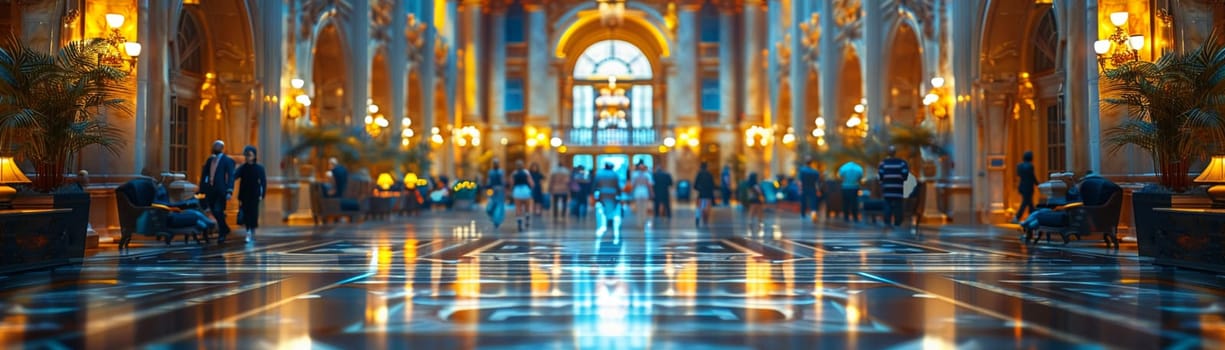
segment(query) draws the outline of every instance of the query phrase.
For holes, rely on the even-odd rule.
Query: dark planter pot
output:
[[[52,194],[20,194],[12,203],[14,209],[68,209],[68,212],[60,213],[26,214],[21,219],[2,218],[5,244],[0,244],[4,249],[13,250],[4,252],[5,259],[0,259],[1,271],[17,271],[43,268],[72,263],[83,258],[87,244],[87,234],[90,206],[90,198],[87,192],[71,192]]]
[[[1201,195],[1177,194],[1153,192],[1133,192],[1132,199],[1134,225],[1133,229],[1137,237],[1138,255],[1143,256],[1156,257],[1158,252],[1156,239],[1158,230],[1169,223],[1164,222],[1164,217],[1157,214],[1153,209],[1158,208],[1205,208],[1211,206],[1211,201],[1208,197]]]

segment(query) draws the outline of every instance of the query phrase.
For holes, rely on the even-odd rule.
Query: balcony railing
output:
[[[568,145],[575,146],[654,146],[661,143],[660,135],[664,133],[661,129],[649,128],[564,128],[560,132],[562,140]]]

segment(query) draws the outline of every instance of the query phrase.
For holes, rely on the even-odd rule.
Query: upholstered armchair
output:
[[[121,230],[121,238],[119,244],[120,250],[128,248],[133,233],[140,233],[144,235],[155,236],[161,241],[165,241],[168,246],[176,235],[183,235],[185,243],[189,235],[199,241],[202,235],[204,242],[208,241],[207,232],[211,227],[202,227],[199,223],[196,215],[188,215],[181,213],[184,209],[167,205],[154,203],[158,193],[157,185],[152,178],[136,178],[116,188],[116,202]]]

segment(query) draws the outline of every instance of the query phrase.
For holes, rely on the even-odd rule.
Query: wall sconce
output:
[[[291,99],[286,99],[286,116],[292,119],[296,119],[305,116],[312,102],[311,98],[304,89],[305,85],[305,80],[298,78],[294,78],[290,80],[291,89],[288,94],[294,97]]]
[[[108,35],[102,39],[113,48],[110,52],[99,53],[99,62],[109,65],[119,67],[127,66],[128,73],[133,70],[142,51],[141,43],[128,41],[121,31],[121,28],[125,22],[125,18],[123,14],[109,13],[105,15],[105,20],[110,31]]]
[[[430,139],[431,143],[435,146],[441,146],[445,141],[444,137],[440,133],[440,127],[433,127],[431,130],[431,135]]]
[[[757,125],[753,125],[744,131],[746,147],[755,148],[763,148],[767,146],[772,142],[773,134],[770,129]]]
[[[853,112],[846,121],[844,125],[846,135],[856,135],[862,138],[867,137],[870,127],[868,122],[864,117],[864,113],[866,113],[867,109],[866,99],[861,99],[860,102],[853,107]]]
[[[373,137],[377,137],[381,135],[383,129],[387,128],[390,124],[383,114],[379,113],[380,109],[378,105],[374,104],[372,100],[368,100],[367,114],[364,120],[366,127],[366,131]]]
[[[930,109],[932,115],[938,118],[944,118],[948,116],[948,107],[944,100],[945,96],[948,96],[944,78],[938,76],[930,79],[931,90],[924,97],[922,103]]]
[[[782,141],[783,145],[789,147],[793,146],[796,140],[794,133],[794,127],[788,127],[786,133],[782,137]]]
[[[455,144],[460,147],[475,147],[480,145],[481,141],[481,132],[475,127],[470,125],[457,129],[455,136]]]
[[[1098,40],[1093,43],[1093,48],[1098,58],[1098,62],[1101,69],[1106,69],[1109,65],[1118,66],[1131,61],[1137,61],[1139,58],[1139,50],[1144,46],[1144,39],[1143,35],[1137,34],[1128,35],[1124,28],[1128,22],[1129,14],[1126,12],[1116,12],[1109,14],[1110,22],[1115,26],[1115,30],[1110,36],[1105,39]]]
[[[819,116],[814,120],[815,127],[810,135],[816,139],[815,143],[818,147],[822,147],[826,145],[826,139],[825,141],[826,131],[826,122],[824,118]]]
[[[403,148],[407,148],[410,146],[410,142],[413,137],[415,137],[415,131],[411,127],[412,123],[412,119],[406,116],[402,118],[401,123],[401,145]]]

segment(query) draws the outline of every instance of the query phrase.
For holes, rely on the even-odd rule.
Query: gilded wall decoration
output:
[[[863,14],[861,0],[833,0],[834,18],[835,23],[839,30],[836,36],[837,40],[855,40],[861,37],[861,30],[860,26]]]
[[[812,13],[808,20],[799,24],[803,56],[805,63],[814,69],[818,69],[820,50],[820,39],[821,31],[819,17],[819,13]]]
[[[929,40],[933,40],[937,38],[937,27],[940,23],[936,21],[938,2],[941,0],[897,0],[898,8],[899,13],[908,13],[914,16],[915,22],[922,24],[923,37]]]
[[[394,5],[394,0],[372,0],[370,4],[371,15],[370,24],[370,34],[371,38],[379,42],[387,43],[390,39],[391,33],[390,28],[393,21]]]
[[[342,19],[346,19],[351,12],[352,6],[349,0],[303,0],[301,4],[300,21],[299,34],[302,39],[309,39],[312,35],[315,24],[319,21],[326,15],[336,16]]]

